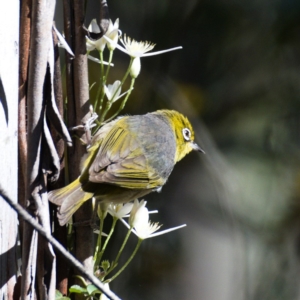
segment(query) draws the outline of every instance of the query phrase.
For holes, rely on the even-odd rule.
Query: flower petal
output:
[[[97,63],[101,64],[101,61],[101,60],[98,59],[90,55],[88,55],[88,59],[89,59]],[[109,65],[109,63],[104,61],[103,60],[102,63],[105,65]],[[110,63],[110,66],[114,66],[114,64],[112,63]]]
[[[144,53],[151,50],[153,49],[153,48],[151,44],[147,42],[140,42],[141,47],[138,50],[137,45],[135,45],[137,49],[134,51],[129,51],[128,46],[126,46],[126,44],[121,38],[121,41],[124,46],[124,47],[121,46],[112,40],[108,37],[107,36],[103,36],[103,38],[114,46],[121,51],[134,58],[137,57],[141,57],[152,56],[162,54],[168,52],[177,50],[182,49],[182,46],[180,46],[164,50],[148,53]],[[136,43],[140,43],[135,41],[134,41]],[[149,48],[152,47],[151,49]]]
[[[116,80],[112,85],[104,86],[104,90],[107,97],[109,101],[113,100],[119,96],[121,92],[121,86],[120,88],[121,82],[118,80]],[[114,98],[114,99],[111,98],[115,97]]]
[[[135,214],[134,219],[133,217],[132,223],[133,227],[138,231],[140,230],[141,231],[148,227],[149,217],[149,213],[147,208],[143,206],[139,208]]]
[[[184,48],[181,46],[177,46],[179,47],[176,47],[164,50],[153,52],[144,54],[143,57],[150,56],[158,55],[161,54],[172,51],[178,50]]]
[[[123,205],[119,212],[121,214],[125,216],[126,215],[132,210],[133,204],[134,203],[127,203]]]
[[[161,231],[153,234],[150,234],[152,235],[147,238],[150,238],[155,237],[169,232],[174,231],[187,226],[188,225],[184,224],[179,226],[174,227],[164,230]]]
[[[108,212],[114,217],[121,219],[127,215],[131,210],[133,206],[133,203],[128,203],[124,204],[110,204],[108,208]]]
[[[96,19],[93,19],[90,24],[88,28],[88,31],[95,33],[100,33],[101,31],[97,23]]]
[[[133,224],[137,211],[143,207],[145,207],[147,202],[143,200],[140,201],[140,202],[136,199],[135,199],[132,210],[131,211],[129,219],[129,223],[131,227],[135,226]]]
[[[129,55],[128,51],[118,44],[105,35],[102,37],[108,42],[114,46],[121,51]]]
[[[113,103],[120,99],[121,98],[128,93],[134,89],[135,88],[130,88],[130,89],[123,93],[117,97],[114,97],[113,102]]]
[[[75,57],[75,55],[66,41],[62,34],[57,30],[55,26],[53,26],[54,31],[55,31],[60,44],[59,46],[65,49],[71,56]]]

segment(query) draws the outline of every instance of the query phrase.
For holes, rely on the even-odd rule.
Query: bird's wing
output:
[[[144,154],[144,150],[135,135],[124,130],[122,127],[114,126],[103,140],[93,161],[89,168],[89,181],[96,183],[105,183],[114,184],[124,188],[139,189],[149,189],[158,187],[164,184],[165,180],[159,176],[155,170],[150,166]]]

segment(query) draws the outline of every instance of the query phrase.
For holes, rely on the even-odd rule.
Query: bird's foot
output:
[[[77,130],[84,131],[86,135],[86,141],[80,139],[82,143],[88,146],[91,144],[91,129],[98,125],[94,121],[98,118],[98,114],[97,113],[93,111],[93,107],[91,105],[90,108],[90,113],[91,115],[83,124],[69,128],[70,131],[75,131]]]

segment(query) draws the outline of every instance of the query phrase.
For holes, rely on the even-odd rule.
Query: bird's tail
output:
[[[48,197],[49,201],[59,206],[60,206],[57,214],[59,222],[61,226],[65,225],[70,219],[71,217],[78,209],[83,203],[93,197],[93,193],[88,193],[82,190],[79,178],[74,181],[65,187],[58,189],[52,191],[48,193]]]

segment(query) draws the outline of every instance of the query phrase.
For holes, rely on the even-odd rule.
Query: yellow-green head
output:
[[[174,132],[176,140],[176,146],[175,163],[179,161],[189,153],[194,150],[204,153],[204,152],[194,141],[194,131],[191,124],[187,118],[180,113],[176,111],[172,110],[159,110],[154,113],[164,116],[167,120],[172,128]]]

